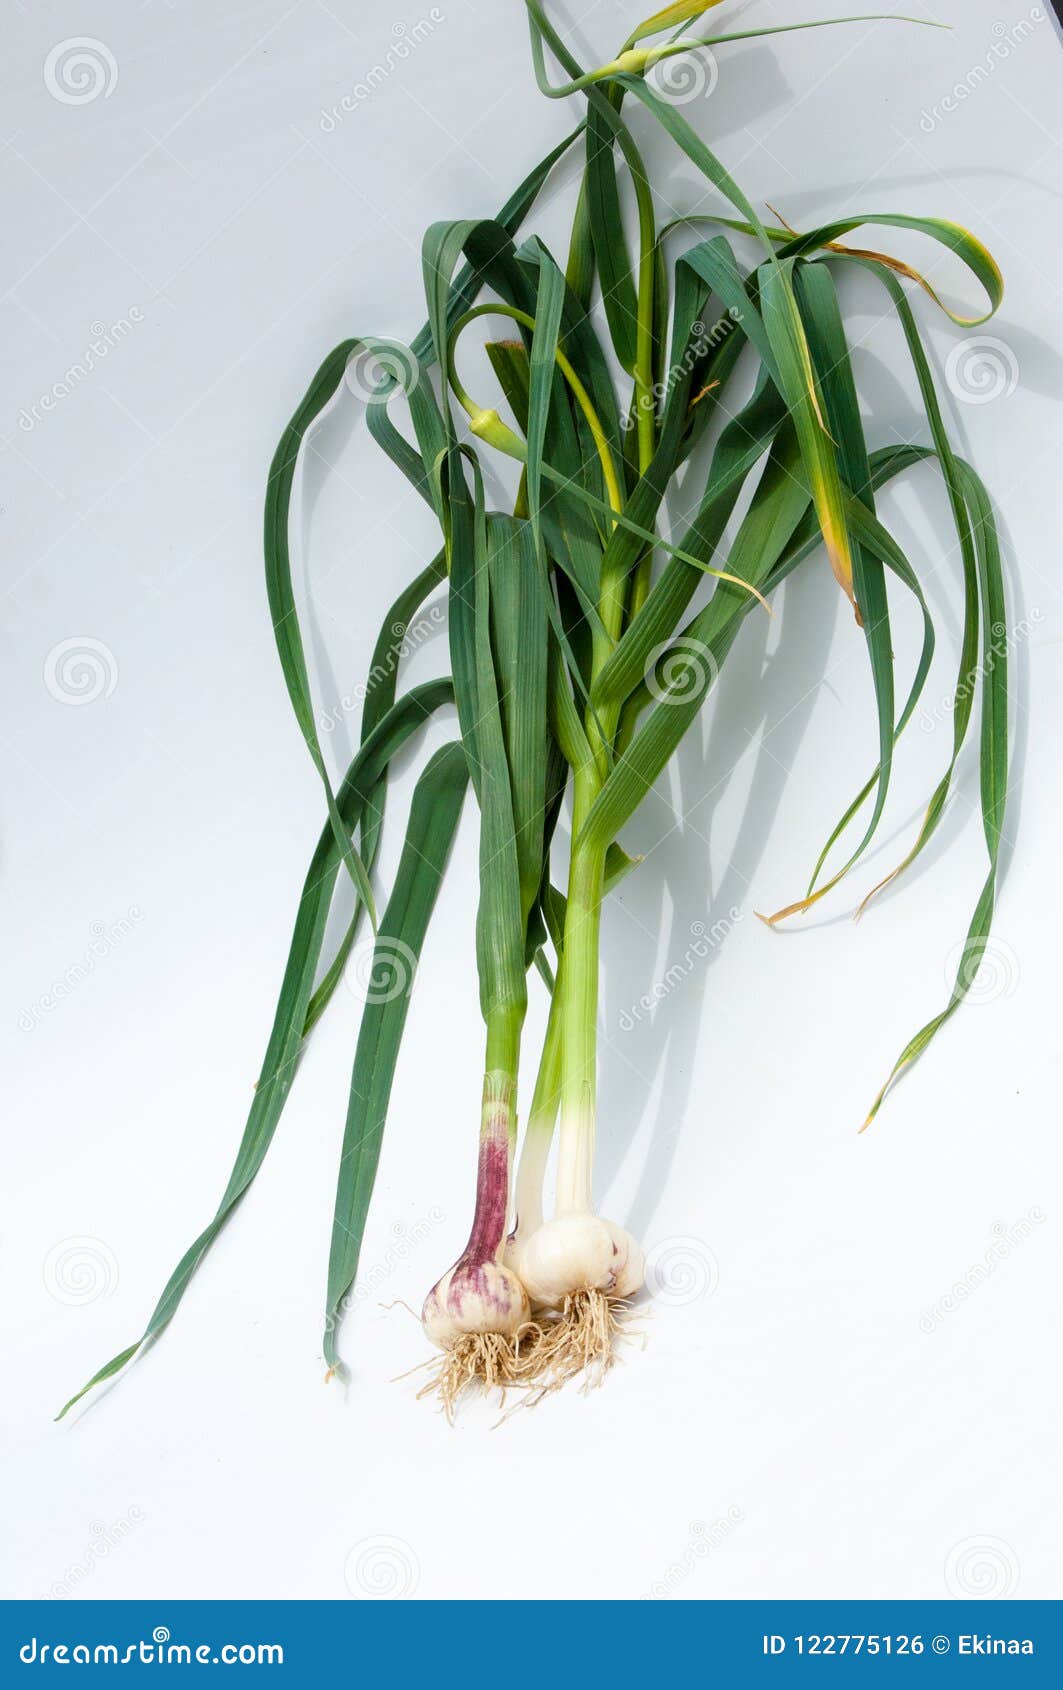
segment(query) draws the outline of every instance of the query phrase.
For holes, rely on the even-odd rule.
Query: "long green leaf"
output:
[[[468,766],[461,746],[451,743],[435,753],[419,779],[414,793],[402,857],[377,936],[367,1001],[364,1007],[354,1063],[335,1202],[328,1276],[324,1353],[330,1369],[343,1371],[337,1348],[338,1330],[346,1297],[354,1281],[378,1164],[394,1076],[417,967],[459,817],[468,779]]]
[[[200,1262],[261,1168],[289,1093],[303,1045],[307,1014],[342,855],[330,822],[321,835],[306,876],[272,1028],[248,1119],[228,1184],[212,1220],[195,1239],[172,1273],[139,1339],[102,1367],[65,1405],[57,1418],[62,1418],[89,1390],[117,1374],[142,1346],[156,1338],[172,1318]],[[453,698],[451,683],[444,679],[410,691],[390,710],[355,756],[335,800],[344,828],[355,831],[368,799],[393,756],[436,709]]]

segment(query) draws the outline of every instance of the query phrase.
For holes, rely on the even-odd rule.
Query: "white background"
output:
[[[342,1334],[354,1383],[325,1388],[319,1338],[328,1228],[359,1002],[343,990],[314,1038],[260,1181],[212,1252],[164,1339],[88,1410],[57,1428],[50,1417],[74,1387],[140,1330],[164,1279],[221,1194],[257,1071],[322,797],[283,691],[261,579],[260,516],[266,466],[280,430],[324,352],[351,332],[411,337],[423,320],[418,243],[429,220],[492,213],[573,116],[536,93],[517,0],[447,0],[394,13],[421,40],[401,57],[391,8],[315,0],[16,6],[5,31],[3,153],[4,928],[2,1241],[5,1596],[905,1596],[1058,1594],[1059,1189],[1058,1008],[1061,429],[1060,47],[1051,18],[998,0],[940,0],[952,33],[871,23],[721,49],[716,89],[683,108],[752,194],[800,225],[847,210],[951,215],[985,237],[1008,277],[1004,310],[986,330],[962,331],[918,298],[939,366],[964,339],[991,334],[989,386],[964,393],[964,348],[946,404],[1002,508],[1017,645],[1015,763],[1000,919],[974,998],[862,1138],[862,1112],[904,1039],[937,1008],[983,872],[973,745],[942,838],[910,880],[854,927],[855,898],[901,856],[946,756],[960,586],[939,484],[925,471],[882,505],[927,582],[942,636],[923,718],[911,726],[879,852],[795,933],[772,936],[752,914],[797,897],[823,837],[874,761],[866,653],[821,561],[784,591],[774,623],[752,618],[704,721],[624,837],[649,860],[609,908],[604,946],[601,1206],[660,1252],[640,1349],[589,1399],[572,1391],[492,1431],[494,1411],[472,1405],[452,1431],[400,1373],[425,1359],[421,1331],[392,1298],[414,1303],[460,1250],[469,1220],[481,1057],[472,950],[476,816],[468,805],[413,1000],[363,1264],[365,1289]],[[430,516],[369,443],[353,398],[316,437],[299,571],[321,710],[356,685],[392,594],[436,547]],[[873,444],[921,434],[900,338],[870,280],[845,290]],[[97,98],[59,100],[48,54],[78,35],[105,46]],[[719,203],[637,113],[665,204],[684,211]],[[636,16],[601,2],[566,11],[584,63],[609,57]],[[72,704],[55,650],[96,641],[100,696]],[[945,253],[882,236],[973,306],[973,285]],[[791,8],[761,0],[717,13],[722,29],[792,20]],[[536,226],[560,242],[575,166],[568,166]],[[381,879],[393,868],[410,786],[408,757],[392,810]],[[40,406],[102,331],[113,343],[96,367]],[[692,925],[724,918],[729,933],[704,961],[691,950]],[[438,633],[411,660],[411,680],[446,667]],[[327,750],[338,772],[357,727],[344,712]],[[898,662],[912,662],[910,615],[898,607]],[[632,1010],[674,969],[654,1014]],[[534,991],[528,1064],[543,1020]]]

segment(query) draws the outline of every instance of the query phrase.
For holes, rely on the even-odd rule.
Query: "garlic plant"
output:
[[[936,638],[917,572],[875,507],[879,491],[915,464],[935,465],[950,508],[964,604],[949,755],[901,874],[938,829],[980,693],[981,809],[989,863],[948,1001],[903,1049],[869,1113],[964,999],[990,929],[1007,780],[1007,640],[1002,568],[992,509],[981,480],[951,447],[906,282],[965,325],[983,321],[1000,304],[1002,281],[994,261],[970,232],[943,219],[859,212],[802,232],[762,217],[694,127],[647,76],[658,62],[772,30],[687,34],[720,0],[679,0],[634,29],[615,57],[590,71],[579,65],[538,0],[525,0],[536,82],[548,98],[577,102],[579,122],[492,219],[433,224],[422,248],[429,320],[409,348],[366,335],[343,343],[326,358],[280,442],[269,477],[265,534],[267,584],[282,666],[298,723],[323,781],[327,818],[302,894],[272,1035],[234,1171],[216,1214],[179,1263],[141,1338],[89,1381],[106,1380],[169,1322],[199,1261],[262,1165],[306,1039],[333,992],[365,915],[376,929],[375,969],[417,966],[468,782],[478,803],[481,868],[475,951],[485,1038],[475,1201],[468,1244],[424,1301],[424,1331],[441,1353],[437,1381],[448,1408],[470,1382],[548,1389],[584,1368],[597,1378],[610,1365],[621,1308],[642,1285],[643,1251],[618,1220],[594,1211],[600,925],[607,892],[639,863],[618,841],[701,709],[744,624],[798,568],[830,566],[866,650],[878,732],[874,770],[830,834],[805,897],[767,919],[775,924],[826,897],[861,860],[884,813],[896,751],[926,682]],[[289,563],[288,508],[304,436],[340,387],[350,358],[375,358],[382,374],[365,414],[370,434],[437,516],[441,550],[389,609],[375,649],[358,754],[334,791],[318,739]],[[341,1368],[336,1337],[355,1274],[406,1017],[407,991],[371,993],[360,1026],[341,1156],[328,1276],[324,1350],[331,1371]],[[868,446],[844,322],[841,283],[856,270],[877,280],[903,331],[925,413],[920,443]],[[403,856],[382,915],[374,909],[374,870],[392,759],[433,713],[454,705],[461,737],[430,758],[413,795]],[[927,277],[892,255],[845,241],[866,226],[900,229],[937,243],[985,289],[987,310],[969,318],[947,310]],[[636,128],[654,121],[717,194],[715,209],[661,224]],[[452,677],[399,693],[398,652],[410,617],[446,584]],[[521,229],[556,164],[578,148],[583,166],[564,260]],[[924,633],[913,675],[897,690],[888,586],[915,599]],[[486,344],[500,396],[471,396],[462,383],[463,335],[489,322],[503,332]],[[524,1047],[529,974],[549,997],[547,1029],[533,1086]],[[488,508],[483,469],[497,454],[520,463],[520,485],[510,510]],[[341,871],[354,885],[355,915],[341,943],[326,952],[326,921]],[[677,532],[665,533],[665,496],[677,489],[688,514]],[[637,212],[637,247],[629,249],[621,203],[629,191]],[[518,1086],[532,1093],[518,1167]],[[551,1208],[544,1193],[556,1131],[556,1187]],[[567,847],[557,827],[570,805]]]

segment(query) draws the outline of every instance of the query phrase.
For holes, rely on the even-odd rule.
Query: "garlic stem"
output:
[[[509,1201],[509,1175],[516,1125],[514,1105],[516,1080],[503,1070],[487,1070],[483,1084],[475,1209],[469,1238],[461,1262],[481,1263],[498,1255],[505,1232]]]
[[[424,1303],[422,1318],[429,1338],[447,1351],[466,1337],[496,1333],[512,1336],[529,1316],[528,1298],[517,1276],[502,1262],[510,1195],[510,1173],[516,1136],[516,1077],[523,1009],[508,1005],[489,1015],[479,1138],[475,1208],[468,1242],[454,1266],[433,1286]]]
[[[516,1082],[523,1011],[505,1006],[488,1016],[478,1155],[475,1209],[469,1239],[458,1265],[500,1258],[509,1208],[510,1174],[517,1133]]]
[[[599,783],[593,766],[576,772],[572,849],[564,937],[564,969],[560,986],[562,1002],[562,1071],[557,1200],[557,1215],[590,1211],[592,1204],[592,1172],[595,1130],[600,909],[604,871],[604,851],[595,844],[580,844],[579,834]]]
[[[543,1191],[546,1168],[552,1143],[560,1096],[561,1068],[561,978],[563,970],[559,968],[551,1003],[539,1069],[528,1117],[515,1184],[515,1213],[512,1240],[525,1238],[541,1224],[544,1218]]]

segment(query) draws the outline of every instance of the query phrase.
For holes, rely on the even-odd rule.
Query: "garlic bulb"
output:
[[[422,1318],[426,1334],[440,1349],[449,1349],[466,1335],[495,1333],[512,1338],[530,1315],[529,1299],[520,1280],[510,1268],[493,1259],[477,1264],[460,1262],[450,1269],[429,1293],[423,1305]]]
[[[544,1223],[524,1239],[510,1240],[505,1260],[519,1276],[534,1304],[557,1307],[571,1292],[597,1290],[619,1299],[633,1295],[643,1283],[644,1255],[636,1240],[617,1224],[587,1212],[568,1213]]]

